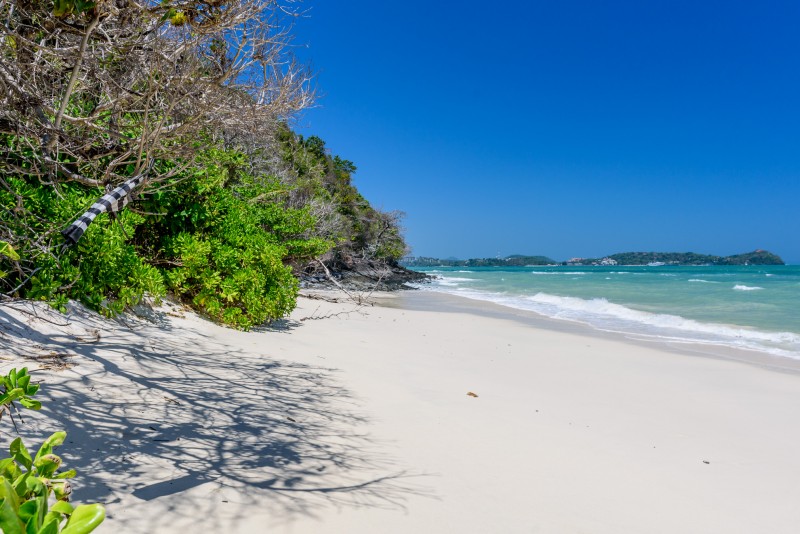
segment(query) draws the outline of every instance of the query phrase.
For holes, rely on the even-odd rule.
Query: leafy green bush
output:
[[[286,315],[295,307],[298,284],[291,271],[335,248],[338,256],[393,261],[405,254],[406,247],[399,228],[399,214],[375,211],[351,183],[354,163],[329,155],[321,138],[296,136],[287,128],[280,138],[289,169],[279,168],[282,179],[272,175],[268,164],[257,171],[252,158],[239,151],[218,146],[205,149],[192,166],[180,170],[180,161],[156,161],[153,168],[157,176],[175,175],[156,187],[145,188],[139,203],[140,213],[125,208],[113,222],[106,213],[98,216],[75,246],[61,252],[62,238],[59,233],[104,194],[104,190],[70,182],[55,185],[42,182],[39,177],[16,173],[3,177],[0,192],[0,233],[4,238],[0,258],[0,292],[29,299],[44,300],[64,311],[68,299],[75,299],[106,315],[114,315],[139,302],[146,293],[158,298],[169,290],[218,321],[244,329]],[[6,135],[12,155],[25,146]]]
[[[211,151],[203,166],[186,173],[170,188],[153,195],[147,210],[165,213],[146,227],[140,227],[136,240],[142,250],[148,249],[147,255],[156,258],[170,290],[216,320],[231,326],[245,329],[288,314],[295,307],[298,284],[288,263],[297,258],[308,259],[324,252],[332,245],[328,241],[309,235],[315,221],[306,209],[291,209],[275,199],[281,185],[268,177],[252,177],[242,169],[242,155],[232,151]]]
[[[158,297],[166,293],[163,280],[158,270],[146,263],[127,239],[144,220],[142,216],[126,210],[119,215],[117,223],[109,220],[106,213],[97,217],[77,245],[69,249],[59,258],[58,254],[61,237],[58,232],[86,210],[104,192],[72,184],[63,184],[58,192],[52,187],[24,177],[12,176],[5,178],[11,190],[0,190],[0,202],[7,212],[16,212],[16,217],[5,222],[17,235],[30,237],[18,240],[22,248],[17,250],[19,261],[27,267],[26,271],[35,273],[28,281],[12,269],[0,269],[7,272],[4,283],[11,288],[23,283],[19,290],[20,297],[48,301],[62,310],[69,299],[79,300],[91,308],[109,315],[118,313],[128,306],[138,303],[145,293]],[[11,262],[12,258],[0,258],[1,262]]]
[[[53,453],[53,449],[63,443],[66,437],[66,432],[56,432],[43,442],[35,456],[31,456],[20,438],[16,438],[9,447],[10,457],[0,461],[0,527],[5,534],[87,534],[101,524],[105,517],[104,507],[99,504],[86,504],[75,507],[67,501],[71,490],[67,479],[75,477],[76,471],[57,472],[62,463],[61,458]],[[51,497],[56,500],[50,504]]]
[[[298,289],[298,284],[289,267],[283,265],[281,261],[286,249],[269,243],[262,233],[245,231],[240,234],[230,220],[226,220],[220,229],[210,236],[182,233],[169,241],[169,249],[172,255],[178,259],[181,265],[165,272],[169,287],[177,295],[190,298],[192,303],[213,318],[232,326],[247,328],[287,314],[293,309]]]
[[[23,406],[30,409],[37,410],[41,409],[41,403],[31,398],[38,392],[39,385],[30,383],[31,377],[28,373],[27,368],[23,368],[19,370],[15,368],[4,376],[0,376],[0,386],[4,389],[0,396],[0,416],[2,416],[3,410],[7,410],[9,405],[13,405],[13,401],[18,401]]]
[[[18,296],[48,301],[63,311],[68,299],[77,299],[93,309],[111,316],[140,301],[145,294],[160,297],[169,289],[218,321],[244,329],[285,315],[295,306],[298,284],[288,264],[321,255],[333,244],[313,234],[315,220],[307,208],[289,208],[279,198],[285,187],[269,176],[254,177],[245,172],[245,156],[232,150],[209,149],[199,165],[186,170],[163,188],[145,196],[143,207],[151,215],[146,217],[125,209],[114,223],[105,213],[97,217],[77,244],[60,256],[56,252],[61,242],[57,230],[66,227],[104,192],[98,189],[63,183],[58,191],[33,179],[17,176],[8,177],[9,189],[0,192],[0,201],[8,213],[22,205],[11,233],[28,236],[18,258],[1,254],[0,261],[13,268],[13,261],[22,261],[33,275],[28,281],[13,273],[4,282],[7,288],[21,285]],[[159,162],[161,167],[169,167],[169,162]]]
[[[0,531],[7,534],[83,534],[91,532],[104,520],[105,511],[102,505],[96,504],[74,506],[68,502],[71,490],[67,480],[77,474],[72,470],[58,473],[62,459],[53,453],[53,449],[63,443],[66,437],[66,432],[55,432],[43,443],[33,458],[19,437],[13,440],[9,448],[10,457],[0,460]],[[15,369],[0,377],[0,415],[5,412],[11,413],[10,408],[16,400],[24,407],[36,410],[41,409],[41,403],[31,398],[39,391],[39,385],[30,383],[31,377],[26,368]],[[50,504],[51,496],[56,500],[55,504]]]

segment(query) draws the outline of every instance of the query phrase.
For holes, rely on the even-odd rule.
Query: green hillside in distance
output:
[[[427,257],[407,257],[400,261],[401,265],[409,267],[435,267],[439,266],[454,267],[486,267],[509,266],[548,265],[557,265],[561,263],[547,257],[538,256],[512,255],[505,258],[478,258],[463,260],[451,258],[446,259],[442,259]]]
[[[690,252],[682,253],[644,252],[630,252],[614,254],[607,258],[616,261],[618,265],[647,265],[653,263],[663,263],[669,265],[784,265],[784,261],[779,256],[764,250],[755,251],[723,257],[712,255],[699,254]],[[594,259],[581,261],[581,265],[590,265],[603,260]]]
[[[672,252],[629,252],[613,254],[602,258],[573,258],[567,261],[559,262],[544,256],[513,255],[503,258],[478,258],[463,260],[450,258],[442,259],[427,257],[405,257],[400,264],[409,267],[484,267],[517,266],[568,265],[621,265],[636,266],[656,264],[661,265],[785,265],[784,261],[779,256],[767,251],[759,249],[754,251],[725,257],[687,252],[682,253]]]

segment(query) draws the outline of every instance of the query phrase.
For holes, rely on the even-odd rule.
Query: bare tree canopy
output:
[[[309,72],[292,58],[289,31],[298,9],[272,0],[165,0],[159,3],[133,0],[55,0],[55,4],[33,0],[0,0],[0,134],[7,134],[0,150],[0,174],[36,175],[44,183],[75,181],[91,186],[117,184],[143,171],[151,160],[171,161],[147,177],[150,183],[170,177],[202,150],[217,135],[268,138],[276,123],[311,104],[313,97]]]

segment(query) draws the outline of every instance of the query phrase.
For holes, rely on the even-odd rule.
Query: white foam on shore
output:
[[[633,335],[656,340],[687,343],[710,344],[757,351],[779,356],[800,360],[800,334],[789,332],[769,332],[736,325],[706,323],[676,315],[655,313],[638,310],[610,302],[604,298],[586,299],[553,295],[541,292],[531,296],[517,296],[501,294],[461,287],[456,288],[457,284],[444,284],[438,279],[437,285],[419,286],[424,289],[452,294],[537,313],[550,318],[582,323],[603,331]]]

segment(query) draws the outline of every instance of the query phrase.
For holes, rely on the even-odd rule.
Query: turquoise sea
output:
[[[648,266],[636,267],[614,266],[602,267],[532,266],[528,267],[454,268],[441,267],[416,269],[436,277],[431,283],[421,284],[420,289],[452,294],[533,312],[552,318],[583,323],[600,330],[625,334],[636,338],[716,345],[750,350],[800,360],[800,266]]]

